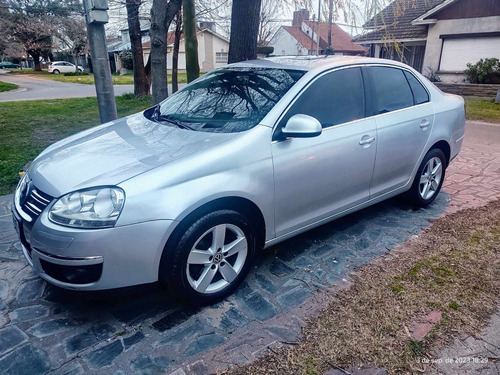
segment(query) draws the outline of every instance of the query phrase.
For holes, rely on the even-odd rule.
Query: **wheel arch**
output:
[[[436,142],[430,147],[428,152],[434,149],[440,149],[445,154],[446,160],[446,168],[449,164],[451,155],[451,148],[449,144],[446,140],[441,140]]]
[[[222,209],[229,209],[237,211],[246,216],[255,224],[257,239],[257,249],[263,248],[265,242],[266,230],[266,225],[263,213],[257,205],[249,199],[237,196],[229,196],[215,199],[205,203],[198,207],[182,218],[169,237],[163,249],[163,251],[158,269],[159,275],[163,264],[168,261],[169,253],[168,249],[172,247],[180,238],[189,225],[198,218],[210,212]]]

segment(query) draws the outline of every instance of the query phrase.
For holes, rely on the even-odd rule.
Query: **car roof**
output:
[[[252,60],[231,64],[227,66],[234,67],[257,67],[283,69],[291,69],[307,71],[320,71],[347,65],[360,64],[378,64],[391,65],[408,68],[408,66],[399,62],[393,60],[372,58],[368,57],[352,56],[328,56],[322,55],[320,56],[283,56]]]

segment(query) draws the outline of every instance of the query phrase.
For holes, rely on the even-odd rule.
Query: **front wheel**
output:
[[[255,231],[250,221],[241,213],[231,210],[219,210],[207,214],[191,223],[183,233],[166,248],[160,266],[160,282],[168,288],[174,296],[194,304],[211,304],[231,294],[243,280],[248,272],[256,250],[256,240]]]
[[[409,200],[419,207],[425,207],[434,201],[441,189],[445,177],[446,161],[444,153],[439,149],[432,149],[425,156],[417,172],[415,179],[411,188],[406,194]]]

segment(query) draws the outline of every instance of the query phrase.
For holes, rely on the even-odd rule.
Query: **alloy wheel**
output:
[[[214,293],[222,290],[228,287],[237,277],[244,267],[248,251],[248,243],[244,233],[240,228],[232,224],[219,224],[208,230],[197,239],[188,256],[186,269],[187,279],[192,288],[198,292],[204,294]]]
[[[419,189],[420,195],[425,201],[431,198],[435,195],[439,188],[442,177],[443,172],[443,168],[441,160],[437,157],[433,157],[428,161],[423,170],[420,179]]]

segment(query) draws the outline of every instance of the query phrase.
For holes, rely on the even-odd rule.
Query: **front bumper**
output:
[[[12,209],[13,221],[20,238],[25,258],[36,273],[45,280],[62,288],[78,290],[95,290],[110,289],[154,282],[158,281],[158,272],[161,256],[168,237],[177,223],[170,220],[149,221],[125,226],[101,229],[77,229],[60,226],[49,221],[47,213],[49,206],[32,224],[23,219],[14,205]]]

